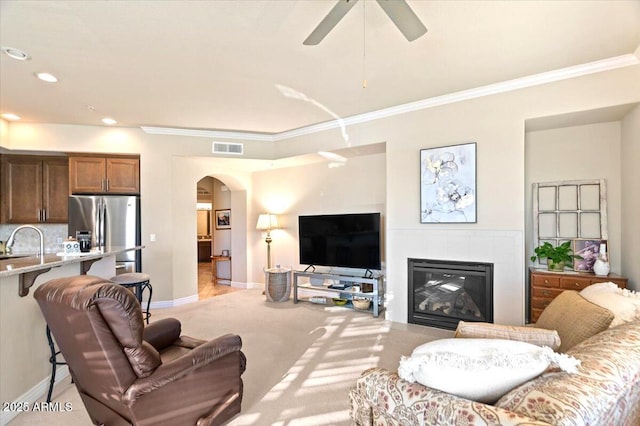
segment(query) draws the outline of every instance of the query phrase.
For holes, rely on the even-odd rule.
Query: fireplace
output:
[[[451,261],[426,259],[408,259],[408,323],[455,330],[460,320],[469,321],[493,322],[493,263]]]

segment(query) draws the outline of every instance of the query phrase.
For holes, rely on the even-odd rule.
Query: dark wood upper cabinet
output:
[[[30,223],[66,223],[68,219],[68,202],[69,174],[68,159],[63,157],[28,156],[16,155],[2,155],[0,161],[0,172],[2,179],[1,187],[0,222],[21,224]]]
[[[71,194],[140,194],[139,157],[111,157],[89,156],[71,156],[69,160],[69,180],[70,186],[69,190]]]
[[[106,158],[107,192],[118,193],[140,194],[139,158],[117,158]]]
[[[42,191],[45,222],[58,223],[68,223],[68,204],[69,172],[68,159],[66,158],[59,159],[49,159],[43,161],[43,178]]]
[[[106,170],[105,159],[100,157],[69,157],[69,180],[70,186],[69,190],[71,194],[80,193],[100,193],[105,192],[105,186]]]

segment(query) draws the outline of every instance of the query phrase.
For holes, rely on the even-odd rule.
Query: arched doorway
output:
[[[197,235],[198,291],[199,299],[201,300],[238,290],[231,285],[232,273],[232,266],[231,201],[231,193],[228,187],[220,180],[211,176],[205,176],[197,182],[197,204],[196,208],[197,222]]]

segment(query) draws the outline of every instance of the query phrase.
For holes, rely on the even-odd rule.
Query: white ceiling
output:
[[[640,1],[441,1],[407,0],[428,29],[428,34],[409,44],[374,1],[361,0],[318,46],[302,46],[305,39],[336,2],[332,0],[93,1],[0,1],[0,44],[25,50],[33,59],[21,62],[0,54],[0,112],[19,114],[25,122],[101,125],[100,118],[110,116],[124,126],[149,126],[276,133],[499,82],[635,52],[640,44]],[[61,80],[54,84],[41,82],[32,75],[40,71],[50,72]]]

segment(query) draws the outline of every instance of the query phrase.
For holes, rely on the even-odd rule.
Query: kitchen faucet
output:
[[[15,234],[22,229],[29,228],[35,230],[39,234],[40,244],[40,250],[38,254],[41,258],[44,258],[44,236],[41,230],[36,227],[32,225],[21,225],[14,229],[10,235],[7,241],[5,246],[7,251],[12,247],[15,241]]]

